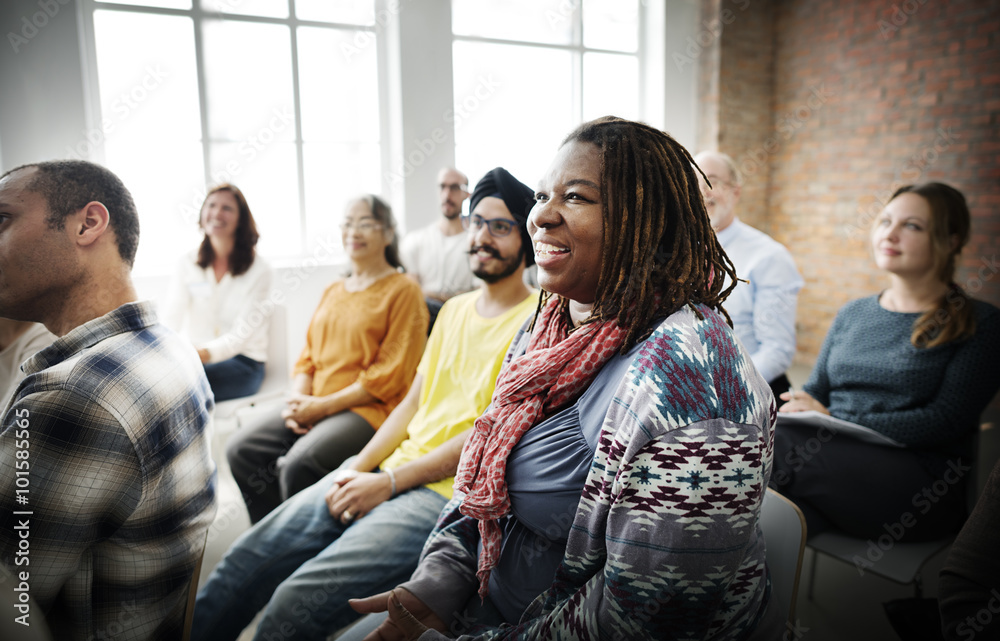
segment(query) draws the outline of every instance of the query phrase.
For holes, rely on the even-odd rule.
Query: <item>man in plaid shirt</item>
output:
[[[138,218],[132,198],[120,180],[105,168],[83,161],[59,161],[22,166],[0,176],[0,316],[41,322],[60,339],[22,364],[25,377],[3,411],[0,429],[0,560],[14,577],[0,586],[16,604],[2,615],[21,627],[47,620],[56,639],[180,639],[188,585],[215,511],[215,473],[205,433],[214,401],[201,366],[191,345],[157,323],[151,303],[137,303],[130,273],[138,241]]]

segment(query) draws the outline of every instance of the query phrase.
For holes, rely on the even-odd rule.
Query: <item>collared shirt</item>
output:
[[[427,227],[407,233],[400,245],[400,258],[408,273],[417,277],[423,292],[437,293],[449,297],[475,289],[480,282],[473,276],[468,260],[468,236],[464,233],[448,236],[443,234],[436,223]]]
[[[26,361],[24,378],[5,410],[0,435],[0,557],[43,611],[31,611],[28,623],[44,614],[57,639],[113,638],[135,640],[180,638],[189,581],[215,512],[215,473],[205,432],[213,405],[212,395],[195,352],[187,342],[157,322],[151,303],[130,303],[78,327]]]
[[[735,333],[750,354],[753,362],[765,379],[770,382],[779,376],[791,365],[796,346],[795,328],[797,296],[804,283],[788,250],[769,236],[743,223],[738,218],[716,235],[735,266],[737,277],[750,283],[739,282],[723,305],[733,320]]]
[[[195,346],[209,350],[211,364],[223,361],[240,354],[259,362],[267,361],[270,313],[274,306],[268,299],[271,293],[272,269],[266,260],[257,255],[247,272],[234,277],[229,271],[217,282],[212,265],[202,269],[197,263],[197,250],[185,255],[179,263],[160,315],[164,324],[187,337]]]

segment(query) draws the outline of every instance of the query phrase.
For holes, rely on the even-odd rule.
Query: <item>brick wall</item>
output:
[[[730,155],[740,169],[744,181],[738,214],[742,221],[771,233],[771,222],[768,216],[768,192],[771,167],[770,158],[782,141],[773,132],[774,68],[773,0],[723,0],[721,16],[725,31],[719,62],[720,93],[725,98],[720,100],[718,149]]]
[[[741,161],[762,158],[741,206],[743,218],[769,232],[791,250],[807,283],[800,298],[798,362],[812,364],[836,310],[849,300],[878,292],[888,282],[872,263],[867,239],[869,223],[896,185],[932,180],[951,183],[967,194],[973,218],[973,237],[964,252],[958,282],[975,296],[1000,305],[1000,234],[1000,3],[971,0],[865,0],[842,2],[830,0],[722,0],[719,10],[733,6],[738,15],[718,40],[718,147]],[[762,89],[770,86],[770,122],[761,122]],[[700,72],[711,72],[712,56],[702,56]]]

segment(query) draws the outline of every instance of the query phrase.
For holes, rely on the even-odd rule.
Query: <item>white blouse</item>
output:
[[[239,354],[263,363],[267,359],[269,319],[273,306],[267,302],[272,282],[272,268],[259,254],[248,271],[237,277],[228,272],[216,283],[213,267],[202,268],[197,265],[197,249],[185,255],[179,263],[161,314],[161,320],[170,328],[188,337],[196,347],[208,349],[211,363],[227,360]]]

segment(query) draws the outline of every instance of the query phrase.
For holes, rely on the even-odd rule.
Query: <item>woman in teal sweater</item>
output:
[[[841,309],[829,331],[804,392],[782,394],[781,413],[815,410],[874,429],[905,446],[901,448],[885,447],[802,427],[781,425],[776,432],[772,485],[795,501],[805,513],[810,536],[832,527],[864,539],[890,534],[895,540],[916,541],[937,538],[958,531],[966,515],[966,483],[971,478],[973,439],[980,415],[1000,386],[1000,310],[987,303],[971,299],[953,280],[956,260],[969,237],[970,214],[962,193],[938,182],[900,188],[873,224],[871,239],[876,265],[889,275],[890,286],[879,295],[852,301]]]

